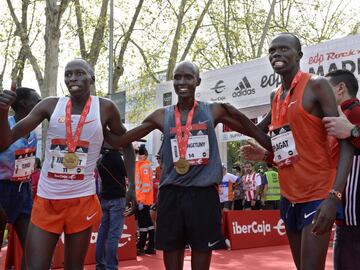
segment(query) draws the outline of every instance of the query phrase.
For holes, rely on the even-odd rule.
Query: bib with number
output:
[[[294,138],[290,126],[286,125],[270,132],[272,145],[274,154],[274,160],[279,167],[283,167],[292,165],[295,160],[299,158]]]
[[[185,158],[190,164],[191,165],[200,165],[207,164],[208,162],[209,157],[210,153],[209,146],[209,142],[208,135],[196,135],[194,136],[190,136],[188,142],[186,154]],[[175,162],[179,160],[180,159],[179,148],[176,137],[175,139],[171,139],[171,145],[173,161]]]
[[[53,179],[62,180],[84,180],[85,174],[85,169],[87,161],[89,142],[85,141],[79,141],[77,146],[75,152],[79,159],[78,165],[72,169],[66,168],[63,164],[63,160],[65,155],[68,151],[65,139],[52,139],[51,145],[49,153],[50,157],[50,165],[48,171],[48,177]]]
[[[25,149],[20,149],[15,151],[15,163],[14,170],[13,174],[11,178],[11,181],[24,181],[29,179],[31,175],[34,170],[35,161],[36,153],[36,149],[34,148],[23,148]]]

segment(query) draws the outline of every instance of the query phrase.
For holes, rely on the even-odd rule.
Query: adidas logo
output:
[[[237,97],[249,95],[255,94],[255,88],[252,88],[252,87],[248,80],[246,76],[244,76],[242,80],[238,83],[238,85],[234,90],[233,94],[232,95],[233,97]]]

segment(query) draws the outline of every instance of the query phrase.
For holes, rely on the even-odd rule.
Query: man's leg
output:
[[[296,266],[298,270],[302,269],[301,268],[301,235],[302,235],[301,231],[297,230],[291,230],[285,225],[287,237],[288,237],[290,247],[293,259]]]
[[[340,270],[344,269],[349,270],[355,270],[359,268],[360,262],[360,226],[337,226],[335,239],[334,246],[334,270]]]
[[[106,263],[107,269],[118,269],[118,243],[121,236],[124,224],[124,220],[125,202],[126,204],[125,198],[120,198],[122,199],[117,199],[111,200],[111,205],[109,209],[109,228],[107,246],[106,259]]]
[[[96,243],[96,269],[99,270],[105,270],[106,268],[106,259],[105,261],[106,254],[106,250],[105,246],[108,239],[109,227],[110,226],[109,221],[110,216],[109,215],[109,211],[107,208],[106,204],[107,200],[101,200],[101,205],[103,214],[101,222],[98,233],[98,235]]]
[[[5,211],[2,207],[0,203],[0,251],[3,243],[4,234],[6,226],[6,220],[7,220]]]
[[[65,239],[64,270],[81,270],[83,269],[85,257],[87,252],[90,240],[92,230],[92,226],[80,232],[71,234],[65,234]]]
[[[26,262],[27,270],[48,270],[50,267],[53,254],[57,242],[59,238],[58,234],[51,233],[43,230],[31,223],[30,224],[28,230],[25,251],[25,258]]]
[[[331,230],[322,235],[315,235],[311,233],[312,227],[312,223],[303,228],[302,234],[301,259],[301,270],[321,269],[325,269],[325,265],[326,257],[330,238]]]
[[[209,270],[211,261],[212,251],[192,251],[191,258],[191,264],[192,270]]]
[[[17,219],[14,224],[14,228],[19,239],[22,247],[23,252],[25,249],[25,244],[27,232],[30,220],[30,217],[25,215],[20,215]],[[21,269],[24,270],[26,269],[25,264],[25,256],[22,256],[22,262]]]
[[[183,269],[184,257],[184,253],[185,249],[179,249],[181,250],[167,251],[163,250],[163,255],[164,263],[166,270],[181,270]]]

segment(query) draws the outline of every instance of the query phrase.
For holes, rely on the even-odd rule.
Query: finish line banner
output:
[[[228,211],[224,212],[227,229],[226,233],[228,238],[230,241],[232,250],[281,245],[289,244],[286,236],[285,225],[283,221],[280,217],[279,210],[252,210],[250,211]]]
[[[269,104],[271,91],[281,84],[280,75],[274,73],[267,56],[247,62],[237,64],[220,69],[201,73],[202,82],[196,91],[196,98],[201,101],[214,102],[224,102],[229,103],[239,109]],[[360,35],[354,35],[321,43],[311,46],[303,48],[304,55],[301,61],[301,69],[305,71],[323,76],[330,71],[344,68],[352,71],[359,81],[360,77]],[[173,89],[172,81],[158,84],[156,92],[157,107],[172,105],[177,103],[177,97]],[[248,117],[260,116],[260,114]]]

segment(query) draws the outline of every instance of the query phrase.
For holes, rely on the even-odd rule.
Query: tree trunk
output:
[[[180,6],[179,9],[179,13],[177,16],[177,25],[170,54],[166,73],[166,79],[167,81],[172,79],[173,73],[177,60],[178,52],[179,42],[181,35],[181,29],[183,20],[185,13],[185,7],[187,0],[181,0]]]
[[[113,75],[112,90],[117,88],[118,82],[124,71],[123,63],[124,61],[124,55],[132,33],[134,29],[134,27],[140,13],[144,0],[139,0],[138,4],[136,8],[135,12],[128,30],[125,34],[123,43],[122,43],[120,51],[116,61]],[[116,91],[110,91],[113,93]]]
[[[189,40],[185,49],[180,59],[180,61],[186,60],[185,59],[192,45],[197,33],[202,23],[204,17],[213,1],[214,0],[209,0],[206,4],[200,16],[198,17],[197,22],[194,28]]]
[[[272,0],[271,6],[264,26],[263,29],[261,37],[258,48],[256,57],[261,57],[262,51],[264,44],[265,39],[267,35],[269,27],[271,20],[272,15],[273,17],[275,5],[276,4],[276,0]]]

